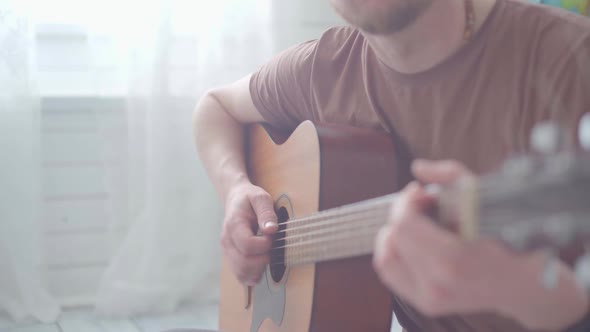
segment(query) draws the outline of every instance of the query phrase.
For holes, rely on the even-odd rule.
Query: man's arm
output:
[[[246,284],[253,285],[259,280],[269,259],[268,254],[271,243],[270,235],[277,230],[276,216],[273,207],[273,202],[269,194],[259,187],[252,185],[247,176],[244,157],[244,124],[264,121],[263,117],[255,107],[251,97],[249,87],[250,75],[228,86],[211,90],[199,102],[194,112],[193,119],[194,138],[199,155],[225,207],[225,215],[221,241],[224,253],[228,259],[233,270],[240,281]],[[265,235],[257,236],[254,231],[258,227]]]
[[[249,90],[250,74],[232,84],[211,90],[200,100],[193,114],[193,127],[196,146],[201,159],[223,202],[230,188],[248,181],[245,167],[243,146],[244,124],[255,122],[264,122],[263,118],[254,105]]]

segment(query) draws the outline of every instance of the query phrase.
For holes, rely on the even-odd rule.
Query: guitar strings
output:
[[[312,240],[285,245],[281,247],[275,247],[270,250],[270,266],[285,265],[293,266],[298,264],[318,262],[323,260],[341,257],[349,257],[347,253],[357,255],[370,253],[374,244],[374,239],[383,224],[383,220],[372,220],[374,221],[356,225],[357,227],[342,229],[336,229],[334,232],[321,234],[323,235]]]
[[[385,204],[389,204],[394,201],[398,194],[392,194],[384,196],[375,198],[359,202],[345,205],[318,212],[305,217],[296,218],[279,224],[282,225],[292,225],[323,218],[330,218],[334,216],[346,214],[353,213],[360,212],[372,209],[376,206]]]
[[[311,221],[319,221],[332,218],[337,216],[352,213],[356,213],[371,209],[376,205],[393,203],[398,194],[397,193],[387,195],[350,204],[318,212],[307,217],[297,218],[281,223],[280,226],[283,226],[299,224]],[[474,188],[480,196],[487,195],[489,193],[503,193],[510,192],[512,189],[503,187],[494,181],[481,181],[487,177],[483,175],[477,183]],[[439,190],[439,194],[444,195],[445,191],[449,195],[462,191],[460,183],[454,186],[444,187]],[[481,196],[481,200],[487,201],[494,197],[488,197],[485,199]],[[281,230],[278,232],[284,232],[287,230]]]
[[[312,262],[322,257],[336,257],[341,256],[346,252],[356,254],[372,251],[373,241],[378,231],[378,227],[370,229],[366,229],[362,232],[354,233],[346,233],[338,237],[333,237],[328,241],[315,241],[311,244],[307,244],[304,246],[296,246],[292,249],[286,252],[282,251],[279,254],[275,252],[270,254],[271,265],[289,264],[295,262],[299,262],[303,261]]]
[[[353,233],[356,231],[374,227],[378,229],[387,223],[387,214],[382,211],[376,211],[360,216],[352,216],[330,221],[328,222],[311,224],[306,227],[302,226],[294,229],[299,230],[303,229],[308,232],[302,233],[297,233],[273,240],[273,243],[287,242],[291,240],[299,239],[309,237],[314,237],[310,240],[292,243],[288,243],[282,246],[272,248],[271,251],[275,251],[284,248],[288,248],[308,245],[330,240],[340,233]],[[504,228],[504,224],[497,225],[487,224],[480,225],[479,229],[483,235],[490,235]],[[521,221],[520,224],[531,223],[535,220],[529,222]]]
[[[365,222],[378,221],[383,224],[387,223],[388,212],[381,210],[377,210],[375,211],[368,211],[360,215],[357,213],[353,215],[345,216],[332,220],[326,220],[322,222],[317,222],[293,228],[289,228],[285,229],[291,234],[284,233],[285,236],[273,239],[273,243],[283,241],[299,238],[307,236],[312,236],[319,233],[327,232],[332,230],[336,230],[340,228],[349,228],[358,224],[361,227],[365,225]]]
[[[279,223],[279,228],[283,228],[276,232],[274,234],[286,233],[288,231],[294,231],[307,228],[312,227],[319,224],[326,224],[334,219],[338,219],[338,217],[345,217],[365,213],[369,213],[375,210],[379,210],[381,208],[388,208],[389,202],[381,202],[378,204],[373,204],[369,206],[358,208],[354,210],[338,211],[338,213],[328,213],[320,215],[315,215],[311,217],[300,218],[294,219],[288,222]],[[285,226],[292,226],[290,227],[284,227]],[[331,211],[330,209],[325,211]]]
[[[338,257],[343,255],[336,249],[349,250],[358,250],[358,244],[346,247],[351,242],[342,242],[345,240],[358,240],[356,241],[370,240],[370,245],[383,223],[374,221],[371,223],[360,224],[355,228],[350,228],[327,234],[321,238],[308,241],[291,244],[271,249],[271,265],[292,264],[294,262],[317,262],[319,257]],[[491,235],[491,233],[503,228],[490,226],[481,228],[483,234]],[[535,218],[520,222],[518,223],[527,224],[535,223]],[[287,253],[284,248],[293,248]],[[353,232],[360,229],[360,232]],[[590,224],[587,228],[590,229]]]
[[[338,236],[332,236],[329,240],[308,242],[309,243],[292,246],[288,249],[273,250],[270,254],[271,261],[274,261],[286,259],[287,261],[295,258],[302,259],[312,259],[318,255],[326,255],[331,256],[340,254],[342,250],[353,250],[358,249],[360,243],[364,243],[370,247],[373,245],[375,236],[377,235],[379,228],[377,227],[373,227],[370,229],[365,229],[361,232],[351,233],[343,233]]]
[[[284,237],[274,239],[273,243],[306,236],[306,234],[314,235],[318,231],[334,225],[338,227],[342,225],[364,221],[366,225],[366,222],[369,217],[382,217],[379,223],[386,224],[388,215],[378,208],[387,208],[394,200],[398,194],[391,194],[389,195],[380,197],[320,212],[316,214],[307,217],[294,219],[290,221],[279,224],[280,230],[274,234],[278,234],[285,233]],[[372,215],[368,214],[376,210],[378,211]],[[286,235],[287,232],[296,234]],[[297,227],[284,227],[289,225]],[[357,216],[361,213],[361,217]]]
[[[275,247],[270,250],[272,252],[283,251],[283,249],[292,248],[303,248],[312,246],[316,244],[325,244],[326,242],[333,241],[341,240],[346,237],[352,236],[353,237],[355,236],[362,237],[366,235],[365,233],[376,233],[380,228],[378,224],[373,224],[368,227],[358,228],[358,232],[341,231],[337,234],[333,234],[328,237],[321,239],[316,239],[294,243],[283,245],[285,246]]]
[[[351,218],[338,222],[333,221],[328,224],[334,228],[330,229],[320,228],[311,233],[315,237],[310,240],[293,243],[285,244],[279,247],[273,247],[270,251],[271,260],[275,260],[278,258],[284,258],[288,255],[296,255],[317,254],[316,250],[323,248],[323,251],[334,250],[334,245],[335,247],[346,245],[340,242],[344,240],[360,240],[369,238],[372,240],[379,230],[386,222],[386,214],[374,212],[370,215],[377,218]],[[486,227],[482,229],[487,233],[495,229],[494,227]],[[305,237],[305,234],[295,234],[294,238],[298,238]],[[304,259],[313,261],[315,256],[311,255],[310,257]],[[288,253],[284,250],[288,248],[292,248]],[[318,226],[325,226],[321,222]],[[291,239],[286,236],[286,240]],[[363,223],[358,222],[363,221]]]
[[[302,241],[285,245],[280,247],[276,247],[271,250],[271,257],[272,265],[285,264],[288,260],[293,261],[293,255],[304,256],[294,261],[312,261],[322,255],[334,256],[339,255],[338,251],[325,253],[329,250],[335,251],[334,246],[338,249],[347,245],[339,243],[344,240],[359,239],[367,239],[366,235],[375,236],[377,229],[387,222],[387,215],[382,211],[374,212],[375,208],[381,204],[364,204],[360,201],[356,210],[348,206],[328,210],[303,218],[296,219],[280,224],[280,226],[289,224],[296,227],[287,227],[276,233],[287,233],[287,231],[294,233],[272,241],[277,242],[310,237],[314,237],[314,240]],[[478,223],[479,232],[484,235],[504,230],[506,226],[515,226],[507,218],[505,223]],[[491,185],[478,188],[479,193],[493,193],[492,189],[497,186]],[[519,221],[521,225],[533,223],[532,217],[529,221]],[[382,204],[394,201],[390,198],[385,201],[378,197]],[[276,259],[285,259],[285,262],[276,262]],[[293,248],[286,253],[285,248]],[[382,218],[376,220],[377,216]],[[369,227],[369,234],[366,233]],[[489,202],[491,200],[483,199]],[[352,248],[348,247],[343,250]]]
[[[344,233],[339,236],[335,236],[327,240],[321,241],[311,241],[303,244],[299,244],[282,248],[277,248],[276,250],[272,250],[270,257],[284,257],[290,255],[292,256],[297,255],[302,255],[310,252],[311,251],[320,251],[326,253],[330,250],[335,250],[330,247],[342,247],[348,245],[339,242],[345,240],[352,240],[354,239],[359,241],[364,240],[372,240],[377,235],[379,228],[373,228],[371,229],[366,229],[361,232],[353,233]],[[353,247],[357,244],[352,244],[351,247]],[[287,252],[286,249],[290,249]]]
[[[273,242],[277,242],[299,238],[313,236],[314,238],[310,240],[287,244],[282,246],[273,248],[270,253],[271,265],[280,265],[284,263],[282,261],[285,257],[285,248],[291,248],[286,254],[288,255],[286,261],[293,261],[292,257],[305,255],[307,257],[302,257],[303,261],[317,261],[317,256],[326,255],[330,257],[341,254],[341,250],[334,252],[334,247],[337,249],[352,250],[349,248],[341,248],[344,246],[343,241],[348,240],[368,239],[372,240],[377,233],[379,229],[387,220],[387,209],[373,210],[366,211],[359,216],[359,213],[347,216],[338,220],[313,224],[314,228],[308,233],[291,235],[282,239],[278,239]],[[332,247],[331,252],[328,252],[330,247]],[[297,227],[298,230],[305,227]]]
[[[369,220],[361,220],[365,222],[359,223],[353,223],[349,222],[345,224],[338,225],[334,225],[330,228],[317,229],[313,232],[309,234],[305,234],[295,235],[292,237],[285,238],[288,240],[275,241],[277,245],[292,245],[307,242],[311,240],[318,240],[329,239],[333,235],[339,233],[356,231],[356,230],[374,226],[382,226],[385,222],[385,220],[381,218],[377,218]],[[275,248],[281,248],[279,247],[272,247]]]

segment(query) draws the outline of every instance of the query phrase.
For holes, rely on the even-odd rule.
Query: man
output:
[[[249,181],[244,165],[243,123],[266,122],[276,127],[291,129],[304,120],[346,124],[389,131],[402,138],[416,158],[444,161],[417,160],[412,166],[415,177],[423,183],[444,183],[470,172],[480,174],[492,171],[509,155],[529,151],[529,134],[536,123],[551,119],[565,125],[574,138],[578,120],[590,107],[590,20],[573,14],[516,0],[331,0],[332,7],[352,26],[329,29],[320,39],[300,44],[285,51],[254,73],[228,86],[215,89],[202,98],[194,114],[194,129],[198,151],[225,205],[222,246],[239,280],[250,286],[258,281],[267,262],[271,234],[278,229],[270,195]],[[490,239],[467,244],[455,236],[436,227],[423,212],[432,198],[418,184],[409,184],[393,208],[390,223],[379,232],[373,264],[382,281],[397,295],[396,315],[407,331],[480,331],[565,330],[583,322],[588,310],[588,296],[575,281],[571,267],[564,263],[559,264],[559,283],[552,289],[546,289],[537,281],[547,259],[541,254],[515,254]],[[258,225],[264,235],[255,237],[251,225]]]

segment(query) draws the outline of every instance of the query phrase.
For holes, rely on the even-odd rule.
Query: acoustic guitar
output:
[[[258,331],[389,331],[392,319],[393,294],[380,283],[371,265],[371,254],[377,232],[386,222],[397,191],[410,181],[409,159],[387,134],[365,129],[336,126],[317,126],[307,120],[287,136],[260,125],[254,125],[249,129],[246,150],[248,172],[252,182],[268,191],[274,199],[276,212],[279,219],[279,230],[274,236],[270,262],[260,282],[255,287],[246,287],[238,281],[224,259],[222,264],[219,324],[221,332]],[[590,234],[590,161],[589,156],[553,150],[546,130],[538,142],[548,141],[538,150],[551,150],[511,159],[501,171],[491,175],[439,188],[436,219],[439,224],[469,240],[482,236],[494,237],[516,250],[550,249],[564,258],[579,257]],[[590,281],[590,255],[583,255],[578,264],[578,272]],[[554,281],[550,275],[539,277],[549,288]]]

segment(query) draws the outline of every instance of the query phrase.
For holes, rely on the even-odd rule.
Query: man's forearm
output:
[[[195,142],[200,158],[223,203],[228,192],[234,186],[248,181],[244,158],[244,126],[236,120],[224,109],[222,104],[213,94],[209,93],[200,100],[193,115],[193,126]]]

